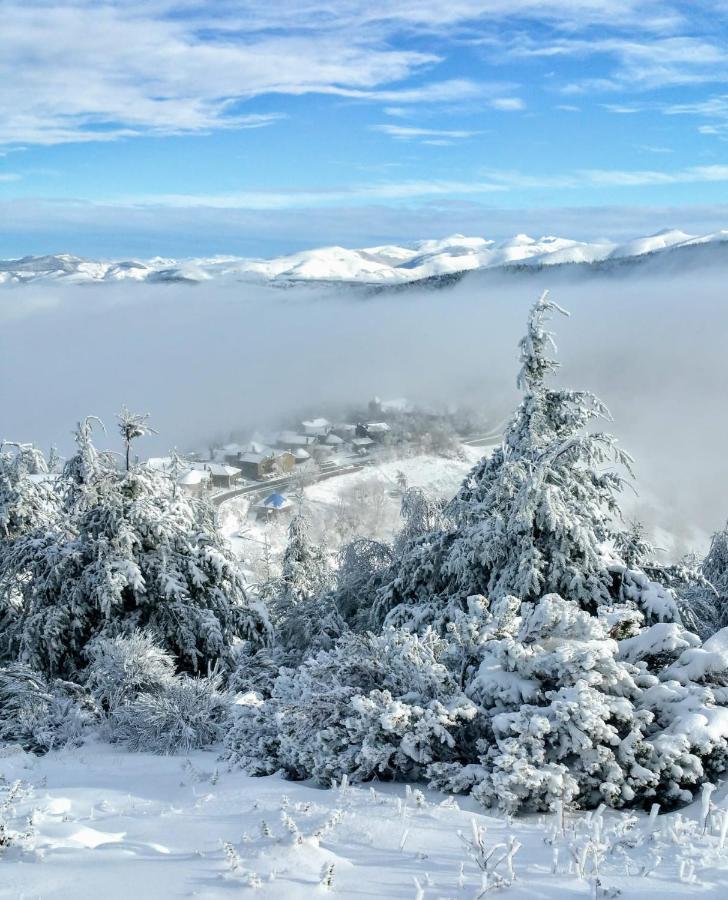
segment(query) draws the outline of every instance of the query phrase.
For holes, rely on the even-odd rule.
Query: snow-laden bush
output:
[[[94,717],[89,703],[85,702],[80,689],[75,685],[60,681],[47,681],[44,676],[21,664],[15,664],[0,669],[0,743],[18,744],[29,752],[42,753],[61,747],[79,745],[83,742],[86,729]]]
[[[358,782],[374,777],[417,779],[431,762],[458,758],[459,734],[474,717],[477,708],[461,693],[454,679],[438,659],[445,645],[431,632],[419,636],[390,629],[381,634],[346,634],[331,651],[323,651],[306,661],[298,670],[283,670],[274,685],[270,700],[245,705],[226,742],[229,759],[257,774],[283,768],[291,778],[313,778],[324,784],[345,774]]]
[[[160,692],[166,687],[175,670],[174,660],[170,654],[156,645],[150,635],[139,631],[127,636],[120,635],[114,638],[99,638],[90,645],[88,652],[91,661],[86,673],[86,686],[101,708],[107,712],[134,699],[141,693],[147,694]]]
[[[116,740],[125,742],[131,750],[168,754],[187,752],[218,742],[223,738],[229,720],[231,705],[231,697],[221,690],[221,677],[214,673],[207,677],[193,677],[182,675],[169,679],[161,689],[151,693],[141,693],[133,700],[114,709],[110,718],[110,732]]]

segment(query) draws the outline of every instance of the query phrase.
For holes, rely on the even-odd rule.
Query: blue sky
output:
[[[360,245],[434,237],[458,231],[498,238],[522,231],[581,237],[623,237],[677,225],[696,232],[728,227],[728,0],[662,3],[640,0],[382,0],[214,0],[210,2],[147,0],[57,2],[3,0],[0,73],[0,256],[67,250],[88,255],[272,254],[323,244]]]

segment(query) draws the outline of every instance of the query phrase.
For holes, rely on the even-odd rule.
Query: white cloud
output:
[[[489,39],[488,44],[495,54],[505,59],[519,59],[540,58],[547,59],[570,58],[584,59],[600,56],[612,61],[612,69],[603,77],[585,77],[562,86],[562,92],[569,95],[606,91],[648,91],[670,86],[686,86],[728,81],[728,50],[724,41],[715,37],[713,28],[707,27],[702,35],[676,33],[656,35],[646,33],[642,26],[627,31],[615,16],[611,35],[596,29],[587,35],[556,36],[549,34],[539,39],[525,32]],[[693,30],[699,19],[689,24]]]
[[[522,99],[515,97],[504,97],[502,98],[496,98],[491,101],[490,104],[494,109],[501,111],[519,111],[525,109],[525,104]]]
[[[20,180],[22,176],[16,173],[0,173],[0,182],[12,182]]]
[[[702,134],[711,135],[728,135],[728,95],[724,94],[689,103],[667,105],[662,111],[667,115],[688,115],[713,120],[710,124],[703,124],[698,127],[698,131]]]
[[[244,104],[253,97],[318,93],[393,105],[476,101],[502,111],[523,110],[523,100],[508,93],[516,86],[461,78],[422,83],[423,74],[439,63],[450,41],[487,39],[492,30],[515,28],[524,34],[535,21],[560,37],[541,46],[525,41],[502,41],[506,55],[583,55],[606,52],[618,58],[618,79],[645,86],[691,76],[699,80],[724,65],[724,54],[714,41],[670,35],[685,24],[680,4],[650,0],[399,0],[277,0],[209,0],[205,4],[186,0],[4,0],[0,62],[0,143],[23,142],[49,144],[78,140],[108,141],[136,135],[203,131],[228,127],[261,127],[278,119],[276,110],[251,113]],[[589,28],[608,35],[632,28],[655,41],[589,40],[583,36]],[[438,53],[403,48],[402,36],[438,37]]]
[[[412,127],[384,124],[371,126],[373,130],[379,131],[400,140],[413,140],[425,138],[424,143],[435,143],[435,142],[467,139],[481,133],[477,131],[434,129],[418,127]]]

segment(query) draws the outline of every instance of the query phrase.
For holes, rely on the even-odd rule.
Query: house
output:
[[[304,463],[311,459],[311,454],[307,451],[301,447],[299,447],[293,451],[294,460],[296,465]]]
[[[237,444],[232,444],[226,445],[224,455],[224,462],[228,465],[236,467],[241,456],[248,454],[263,454],[267,451],[272,452],[267,446],[257,441],[252,441],[245,445]]]
[[[381,440],[391,431],[391,427],[385,422],[378,421],[380,422],[369,422],[364,425],[368,436],[375,440]]]
[[[253,480],[263,480],[274,475],[287,473],[293,470],[296,461],[293,453],[289,451],[278,451],[271,448],[264,448],[262,452],[246,452],[237,458],[236,465],[242,472],[243,477]]]
[[[273,493],[255,504],[256,518],[267,518],[280,515],[292,509],[293,503],[283,495],[278,493]]]
[[[324,418],[319,417],[311,420],[302,422],[303,434],[320,438],[325,438],[333,428],[332,424]]]
[[[177,484],[182,491],[187,494],[194,497],[201,497],[211,484],[211,476],[209,472],[197,469],[189,469],[177,478]]]
[[[193,464],[193,469],[209,472],[213,487],[230,488],[240,481],[242,472],[240,468],[224,464],[206,461]]]
[[[351,442],[353,448],[356,453],[360,455],[366,455],[374,444],[374,441],[368,437],[355,437]]]
[[[346,442],[339,436],[332,432],[325,439],[324,443],[336,449],[341,449]]]

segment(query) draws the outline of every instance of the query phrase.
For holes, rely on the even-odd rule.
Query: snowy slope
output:
[[[552,236],[532,237],[522,233],[499,243],[480,237],[469,237],[458,234],[439,240],[424,240],[409,246],[388,245],[354,249],[335,246],[305,251],[271,259],[250,259],[228,256],[181,260],[168,259],[96,261],[63,254],[0,261],[0,284],[26,283],[40,280],[73,283],[137,281],[198,283],[210,280],[255,281],[267,283],[326,282],[373,284],[399,284],[445,274],[518,265],[587,264],[612,260],[618,261],[690,246],[728,242],[728,229],[699,237],[677,230],[666,230],[618,245],[605,239],[587,242]]]
[[[698,802],[682,812],[649,819],[647,815],[618,813],[530,816],[510,821],[464,797],[451,798],[416,785],[387,784],[319,789],[305,782],[287,782],[277,775],[256,779],[226,768],[214,750],[184,757],[129,753],[119,746],[95,743],[37,758],[20,752],[0,757],[0,784],[21,782],[19,798],[10,809],[9,831],[26,835],[0,851],[0,897],[66,900],[253,897],[270,900],[331,897],[394,900],[471,900],[492,895],[510,900],[538,900],[621,897],[660,900],[667,898],[724,897],[728,894],[728,850],[721,846],[720,825],[725,804],[725,788],[719,789],[705,835]],[[491,857],[488,883],[466,848],[475,827],[483,830],[486,853],[501,845]],[[503,858],[512,838],[517,842],[511,870]]]

